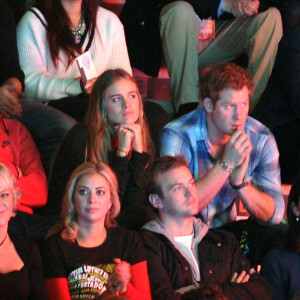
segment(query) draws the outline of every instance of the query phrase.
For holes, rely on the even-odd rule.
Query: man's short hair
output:
[[[206,98],[210,98],[214,104],[219,100],[219,95],[222,90],[229,88],[236,90],[241,90],[245,86],[247,86],[249,93],[249,98],[251,98],[253,94],[254,90],[254,84],[247,70],[233,63],[222,63],[206,68],[200,77],[199,82],[199,88],[200,100],[202,101]]]
[[[156,159],[148,166],[145,172],[145,183],[147,198],[148,198],[150,194],[156,194],[160,196],[160,197],[164,197],[163,196],[160,183],[157,182],[158,175],[162,174],[172,169],[179,167],[186,166],[188,169],[189,167],[184,157],[180,156],[164,156]]]

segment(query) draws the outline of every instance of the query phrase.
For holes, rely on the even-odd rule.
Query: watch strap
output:
[[[247,181],[244,179],[242,183],[238,185],[233,185],[230,181],[230,186],[231,186],[233,190],[239,190],[248,185],[248,181]]]

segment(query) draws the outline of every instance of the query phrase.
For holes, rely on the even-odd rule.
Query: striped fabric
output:
[[[216,161],[209,152],[206,123],[206,117],[203,109],[197,109],[182,117],[167,124],[162,131],[160,148],[161,156],[166,155],[180,155],[185,157],[196,180],[202,178],[216,163]],[[260,190],[273,197],[275,201],[275,212],[272,218],[268,222],[268,224],[276,224],[281,222],[284,212],[285,206],[281,188],[281,183],[279,161],[279,154],[275,139],[269,129],[255,119],[248,117],[244,130],[251,142],[253,147],[250,158],[249,166],[245,178],[248,181],[252,181],[253,185]],[[234,200],[236,196],[236,192],[230,187],[228,180],[213,200],[199,215],[210,227],[218,227],[236,219],[237,213],[235,209]]]

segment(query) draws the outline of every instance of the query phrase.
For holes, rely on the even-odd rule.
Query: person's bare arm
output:
[[[274,213],[275,209],[275,202],[273,198],[269,195],[261,191],[255,187],[249,181],[248,185],[236,191],[238,196],[242,201],[245,207],[250,214],[255,218],[261,221],[265,222],[271,219]],[[230,181],[233,186],[238,186],[244,181],[246,172],[248,167],[250,154],[249,156],[248,154],[242,164],[235,169],[233,173],[230,177]]]
[[[267,222],[271,219],[274,213],[275,209],[275,202],[273,198],[255,187],[250,183],[238,191],[237,192],[238,196],[240,197],[245,207],[250,214],[255,218],[261,221]]]
[[[223,186],[227,180],[230,175],[230,171],[225,169],[217,162],[214,167],[207,172],[203,177],[196,182],[197,192],[198,190],[199,206],[199,211],[203,210],[214,198]],[[252,146],[245,133],[244,132],[236,131],[232,136],[228,142],[225,147],[224,152],[222,159],[233,171],[235,169],[243,163],[246,157],[252,150]]]

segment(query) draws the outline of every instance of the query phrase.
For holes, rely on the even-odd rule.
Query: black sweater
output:
[[[63,141],[56,155],[53,167],[53,170],[49,186],[49,197],[47,205],[48,212],[59,214],[61,210],[62,199],[67,182],[73,170],[79,165],[85,162],[85,151],[88,139],[88,128],[84,123],[80,123],[71,129]],[[110,166],[117,176],[119,187],[119,198],[120,196],[122,210],[131,207],[135,207],[143,203],[144,199],[144,190],[142,187],[143,174],[145,167],[149,161],[150,157],[147,153],[140,153],[133,151],[130,161],[127,157],[122,157],[114,156],[110,164]]]

